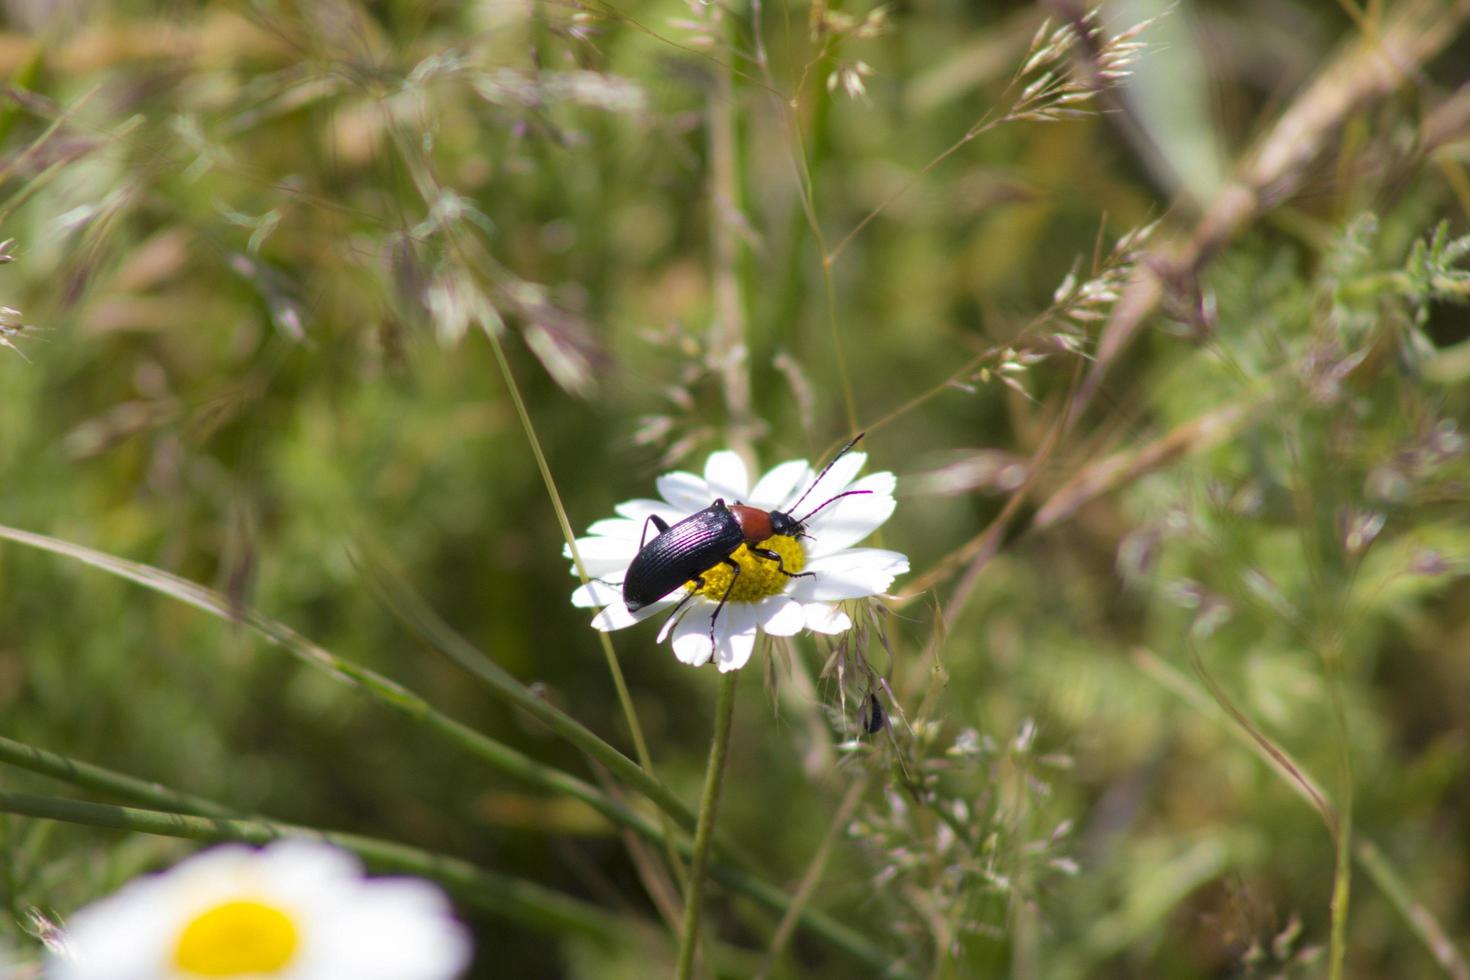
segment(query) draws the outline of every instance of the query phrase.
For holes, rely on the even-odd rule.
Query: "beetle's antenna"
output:
[[[834,496],[825,501],[813,510],[803,517],[799,519],[798,523],[804,524],[814,515],[833,502],[844,497],[856,495],[870,494],[874,492],[870,490],[850,490]]]
[[[835,463],[839,459],[851,450],[856,443],[865,436],[865,432],[860,432],[839,451],[834,456],[812,482],[807,489],[785,512],[789,514],[795,511],[822,479]]]

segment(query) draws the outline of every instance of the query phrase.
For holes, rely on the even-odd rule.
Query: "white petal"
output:
[[[626,628],[649,618],[669,608],[677,601],[677,597],[667,597],[630,613],[620,595],[617,600],[606,607],[593,619],[591,624],[595,629],[605,632]]]
[[[823,501],[844,491],[861,470],[868,456],[862,452],[851,452],[834,462],[826,474],[821,477],[818,484],[800,488],[805,493],[810,487],[810,493],[801,508],[803,514],[813,509]]]
[[[799,602],[824,601],[857,598],[886,592],[896,576],[907,572],[909,568],[908,558],[900,553],[881,549],[850,549],[840,553],[811,560],[806,569],[815,573],[814,577],[797,579],[788,593]]]
[[[313,930],[309,961],[301,964],[301,976],[350,977],[359,980],[446,980],[459,975],[468,964],[472,947],[466,929],[453,919],[450,907],[438,889],[426,882],[409,879],[375,879],[359,883],[340,901],[319,911]]]
[[[67,922],[66,945],[69,956],[53,953],[48,957],[45,976],[50,980],[156,980],[171,957],[172,932],[177,929],[176,886],[164,875],[151,875],[134,879],[117,892],[70,915]]]
[[[805,460],[793,460],[779,464],[763,475],[751,491],[749,503],[765,509],[781,509],[795,499],[801,490],[810,484],[814,474]]]
[[[622,540],[628,540],[637,543],[643,530],[645,522],[621,518],[600,519],[588,527],[588,536],[598,536]],[[649,536],[657,535],[658,531],[653,525],[649,525]]]
[[[598,536],[594,537],[580,537],[575,539],[578,553],[584,558],[608,558],[620,556],[630,559],[636,552],[636,542],[630,542],[623,539]],[[572,555],[571,546],[564,543],[562,550],[563,556],[570,559]]]
[[[829,555],[849,547],[864,539],[891,516],[895,507],[892,491],[895,480],[891,473],[884,472],[867,476],[853,484],[850,490],[871,491],[838,499],[817,514],[807,527],[814,540],[809,549],[813,557]]]
[[[847,614],[838,608],[821,603],[811,603],[804,606],[807,628],[813,631],[828,634],[839,634],[851,628],[852,624]]]
[[[623,572],[637,552],[636,541],[603,537],[588,537],[576,539],[577,548],[588,576],[592,578],[601,578],[612,572]],[[572,556],[570,546],[563,545],[563,556],[570,560]],[[577,574],[575,562],[570,569],[573,575]]]
[[[883,495],[892,496],[896,488],[896,477],[891,471],[880,471],[865,476],[851,484],[847,489],[852,490],[866,490],[875,495]]]
[[[601,582],[606,585],[616,587],[620,591],[628,568],[624,566],[597,576],[590,580]]]
[[[680,471],[676,471],[657,478],[656,485],[660,494],[670,505],[686,514],[691,514],[707,507],[713,502],[714,496],[705,480],[691,473]]]
[[[742,668],[747,664],[753,653],[756,637],[756,632],[729,636],[727,644],[723,644],[717,657],[717,664],[719,671],[723,673]]]
[[[572,604],[579,608],[597,608],[622,601],[621,590],[610,583],[599,580],[593,580],[575,589],[572,595]]]
[[[760,629],[767,634],[775,636],[791,636],[799,632],[805,626],[805,614],[802,606],[785,595],[769,597],[757,605],[758,615],[762,617],[760,621]]]
[[[702,610],[697,610],[683,616],[674,629],[671,645],[678,660],[686,665],[701,666],[709,662],[712,654],[711,642],[708,635],[710,622],[709,615]]]
[[[716,625],[717,646],[714,658],[721,673],[742,668],[752,656],[757,634],[758,613],[755,605],[748,603],[728,604]]]
[[[722,498],[731,503],[748,500],[750,489],[748,472],[744,462],[738,454],[732,451],[726,450],[711,454],[705,467],[704,476],[712,496]],[[705,504],[711,503],[712,499]]]
[[[686,606],[684,610],[677,614],[671,614],[664,622],[661,626],[658,635],[656,639],[656,643],[662,643],[667,639],[671,632],[683,618],[693,612],[689,606]],[[692,600],[695,604],[695,608],[697,609],[698,600]]]
[[[636,521],[642,526],[649,516],[657,515],[671,525],[689,514],[675,509],[665,501],[646,498],[641,498],[620,503],[613,508],[620,517]]]
[[[326,882],[354,884],[363,872],[362,863],[355,855],[322,842],[299,839],[286,839],[273,842],[258,852],[247,852],[259,871],[275,888],[312,889]]]

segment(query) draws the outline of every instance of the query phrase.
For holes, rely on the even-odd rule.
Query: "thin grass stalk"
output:
[[[401,710],[416,720],[440,725],[471,753],[493,763],[525,761],[512,770],[534,784],[581,799],[615,822],[651,840],[667,840],[668,827],[660,828],[637,813],[608,799],[596,790],[565,774],[544,784],[538,778],[558,771],[525,758],[511,749],[438,714],[421,699],[385,677],[341,659],[279,624],[246,610],[242,612],[217,593],[166,572],[49,537],[0,525],[0,539],[6,539],[76,560],[163,594],[228,622],[242,624],[300,660],[344,682],[357,685],[375,699]],[[873,968],[887,969],[893,958],[856,933],[827,916],[808,908],[800,916],[804,926]],[[790,907],[791,899],[784,892],[733,866],[715,863],[709,866],[709,876],[780,914]],[[680,853],[693,853],[693,846],[680,839],[674,844]],[[108,791],[117,793],[128,781],[119,777]],[[904,977],[907,973],[889,971],[889,976]]]
[[[799,915],[802,926],[815,935],[819,935],[857,960],[867,964],[874,972],[870,975],[901,980],[914,980],[915,974],[899,962],[899,954],[887,951],[873,945],[867,938],[823,912],[806,907]],[[708,877],[728,889],[753,899],[770,910],[781,913],[790,906],[791,898],[783,891],[730,865],[711,862]]]
[[[544,482],[561,530],[570,547],[579,576],[584,585],[590,580],[575,543],[575,535],[545,455],[496,330],[490,324],[482,324],[483,331],[489,340],[504,381]],[[640,724],[617,657],[605,633],[599,633],[606,660],[635,745],[635,750],[645,770],[652,772],[652,765]]]
[[[732,65],[727,62],[716,70],[713,90],[710,95],[710,168],[711,248],[714,312],[709,348],[717,362],[728,418],[727,433],[732,447],[750,462],[752,458],[751,438],[755,427],[751,407],[746,313],[738,266],[742,249],[735,218],[741,202],[740,173]]]
[[[340,658],[282,624],[237,606],[216,592],[163,571],[52,538],[0,525],[0,537],[79,561],[157,591],[231,623],[242,624],[306,664],[367,693],[372,699],[405,715],[496,768],[548,792],[562,794],[584,802],[616,824],[629,827],[653,839],[667,839],[671,831],[657,829],[646,818],[615,801],[587,782],[536,760],[434,709],[420,696],[377,672]]]
[[[782,918],[766,952],[762,966],[755,980],[765,980],[775,967],[794,931],[798,916],[809,900],[824,872],[833,847],[868,787],[870,775],[865,772],[849,786],[829,823],[828,830],[813,856],[785,914]]]
[[[204,816],[229,817],[238,815],[236,811],[210,800],[171,789],[160,784],[121,774],[108,769],[0,736],[0,762],[12,765],[83,788],[164,811]]]
[[[824,300],[829,328],[832,335],[839,382],[843,395],[848,431],[854,433],[859,431],[858,415],[847,363],[846,348],[836,311],[836,292],[832,270],[839,250],[829,250],[817,213],[815,197],[815,175],[802,132],[802,114],[796,106],[812,65],[826,55],[826,42],[822,51],[804,71],[793,96],[776,98],[778,109],[787,126],[791,141],[790,153],[803,215],[822,259],[820,265],[824,288]],[[820,104],[831,96],[822,85],[817,85],[813,96]],[[762,58],[768,90],[779,96],[767,65]],[[823,112],[812,112],[812,119],[822,119]],[[761,26],[757,18],[755,28],[758,36]]]
[[[710,846],[723,780],[734,706],[734,697],[739,670],[722,674],[716,715],[714,736],[708,761],[690,871],[689,887],[686,895],[675,980],[689,980],[692,974],[695,955],[698,945],[700,916],[705,882],[709,868]]]
[[[498,324],[483,321],[479,324],[489,341],[498,367],[545,486],[562,534],[569,549],[581,583],[585,586],[590,580],[577,547],[574,532],[541,444],[497,332]],[[654,779],[654,769],[638,717],[610,639],[605,633],[598,632],[598,637],[641,767]],[[401,126],[394,126],[392,130],[400,155],[411,171],[426,203],[436,198],[439,184],[427,161],[415,147],[420,145],[406,134]],[[477,251],[473,242],[459,235],[451,225],[446,231],[455,254],[467,268],[477,267],[470,254]],[[663,839],[669,847],[674,837],[674,825],[667,812],[660,808],[658,818],[663,826]],[[668,855],[675,878],[682,884],[684,870],[671,849]]]
[[[593,905],[527,881],[487,871],[468,862],[405,845],[361,835],[324,831],[275,821],[181,814],[0,791],[0,812],[69,823],[204,841],[231,841],[262,845],[288,836],[322,841],[354,852],[375,868],[409,873],[438,881],[468,904],[553,935],[572,933],[611,944],[626,940],[628,925],[626,918],[612,916]]]
[[[1401,915],[1410,929],[1429,951],[1446,975],[1455,980],[1470,980],[1470,965],[1431,912],[1413,896],[1408,887],[1381,849],[1372,842],[1357,835],[1353,850],[1357,863]]]
[[[1280,771],[1286,774],[1312,803],[1324,822],[1330,835],[1336,840],[1340,835],[1338,814],[1332,804],[1328,802],[1317,784],[1306,776],[1299,766],[1237,707],[1206,669],[1197,647],[1191,638],[1186,643],[1192,666],[1219,708],[1250,738],[1257,748],[1272,759]]]
[[[692,831],[696,821],[696,814],[667,787],[642,767],[572,717],[543,698],[537,696],[501,666],[462,637],[409,585],[378,562],[373,562],[373,572],[392,580],[376,582],[378,592],[390,610],[426,641],[509,705],[525,712],[604,767],[626,785],[647,797],[685,829]]]
[[[682,830],[693,832],[697,815],[664,784],[569,715],[534,693],[453,629],[408,583],[392,576],[393,590],[379,582],[379,591],[389,608],[429,643],[511,705],[531,715],[633,789],[643,794],[674,820]],[[716,854],[746,868],[760,869],[758,860],[717,831],[713,847]],[[385,575],[393,576],[379,564],[376,568]]]
[[[486,323],[481,326],[491,345],[498,366],[543,480],[563,535],[570,549],[578,575],[584,586],[590,581],[577,547],[574,533],[545,455],[494,325]],[[651,778],[655,779],[652,761],[623,672],[609,637],[605,632],[596,631],[615,690],[629,728],[640,765]],[[671,869],[681,889],[685,887],[684,869],[672,847],[674,827],[667,812],[660,808],[658,817],[664,825],[664,840]]]
[[[216,801],[178,792],[95,765],[13,741],[16,764],[61,781],[95,788],[128,802],[148,804],[148,809],[281,826],[289,826],[272,820],[243,814]],[[893,958],[844,925],[813,909],[802,909],[798,914],[802,927],[875,970],[887,967]],[[792,898],[778,888],[732,865],[711,861],[709,876],[734,892],[744,895],[780,916],[793,905]],[[657,836],[657,830],[649,820],[628,829],[650,840]],[[686,856],[693,854],[693,842],[682,838],[675,843],[680,853]],[[189,808],[177,811],[165,801],[172,799]],[[203,836],[192,839],[228,841],[236,838]],[[890,970],[887,975],[903,978],[909,974]],[[93,818],[80,822],[97,825]],[[165,831],[156,831],[169,836],[179,836]]]
[[[1210,695],[1193,684],[1181,673],[1150,651],[1140,648],[1133,651],[1132,659],[1143,673],[1190,705],[1203,716],[1220,725],[1261,760],[1306,802],[1316,808],[1325,801],[1324,793],[1314,779],[1280,748],[1275,755],[1265,750],[1250,732],[1239,727]],[[1378,846],[1356,833],[1353,855],[1362,869],[1379,888],[1446,974],[1456,980],[1470,980],[1470,963],[1449,937],[1448,932],[1427,907],[1413,897],[1401,875]]]
[[[1343,687],[1342,651],[1340,641],[1332,640],[1322,654],[1332,708],[1335,733],[1338,744],[1338,787],[1337,798],[1338,830],[1335,841],[1336,853],[1331,909],[1331,929],[1329,947],[1329,975],[1332,980],[1341,980],[1346,960],[1347,926],[1351,889],[1353,802],[1353,769]]]
[[[1238,167],[1238,176],[1215,196],[1188,237],[1158,251],[1158,259],[1144,266],[1114,308],[1097,341],[1096,357],[1073,404],[1073,414],[1082,415],[1102,388],[1102,380],[1139,336],[1166,296],[1165,281],[1153,268],[1159,266],[1195,276],[1234,239],[1278,202],[1287,201],[1311,173],[1310,164],[1349,117],[1366,113],[1373,102],[1398,90],[1458,36],[1470,14],[1470,0],[1412,0],[1394,6],[1392,21],[1375,20],[1379,29],[1342,48],[1260,138]]]

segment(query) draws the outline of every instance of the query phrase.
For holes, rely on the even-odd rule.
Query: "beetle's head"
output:
[[[786,512],[773,510],[769,512],[773,535],[793,537],[805,536],[805,524]]]

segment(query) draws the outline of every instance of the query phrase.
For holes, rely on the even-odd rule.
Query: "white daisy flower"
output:
[[[623,628],[673,609],[659,635],[660,642],[671,635],[676,658],[694,667],[714,661],[722,672],[742,668],[750,659],[758,632],[787,637],[805,629],[834,635],[851,628],[851,619],[836,603],[886,592],[895,576],[909,571],[908,558],[894,551],[852,547],[885,522],[894,510],[895,476],[887,471],[856,478],[867,458],[863,452],[842,452],[819,477],[804,459],[777,464],[752,485],[740,455],[722,450],[709,456],[702,477],[683,471],[660,476],[655,484],[662,499],[635,499],[615,506],[618,517],[597,521],[576,545],[591,581],[572,592],[574,606],[600,609],[591,624],[603,632]],[[756,542],[757,556],[743,543],[730,556],[740,567],[738,574],[720,559],[694,579],[646,605],[624,595],[623,581],[640,546],[660,533],[652,518],[671,526],[711,506],[721,500],[734,517],[741,505],[804,522],[804,534],[778,534]]]
[[[449,903],[438,888],[425,881],[403,878],[366,879],[357,858],[333,846],[302,840],[282,840],[262,850],[234,845],[217,847],[190,858],[166,872],[136,879],[113,895],[78,911],[68,921],[63,949],[48,960],[46,980],[200,980],[205,977],[244,980],[445,980],[460,975],[471,957],[468,931],[452,917]]]

